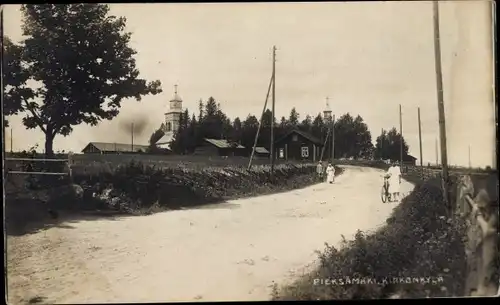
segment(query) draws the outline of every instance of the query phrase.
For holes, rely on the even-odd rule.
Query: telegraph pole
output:
[[[384,138],[386,138],[382,135],[384,135],[384,131],[382,127],[381,129],[380,146],[380,157],[383,161],[384,160],[383,147]]]
[[[402,108],[400,103],[399,108],[399,112],[400,130],[400,167],[402,170],[403,166],[403,140],[402,123]]]
[[[10,132],[10,151],[12,155],[13,152],[13,131],[11,127]]]
[[[421,122],[420,111],[420,107],[418,107],[418,125],[419,139],[419,143],[420,161],[420,165],[422,168],[423,164],[423,160],[422,145],[421,128]]]
[[[271,157],[270,162],[271,160],[271,178],[275,177],[274,176],[275,151],[274,146],[274,129],[275,107],[275,74],[276,52],[276,46],[273,46],[273,55],[272,76],[272,105],[271,110],[272,114],[271,121],[271,135],[270,139],[271,143],[270,142]]]
[[[471,148],[469,144],[468,149],[468,160],[469,168],[472,168],[471,163]]]
[[[133,153],[134,147],[134,123],[132,123],[131,126],[131,147]]]
[[[440,37],[439,24],[439,1],[433,1],[433,14],[434,36],[435,65],[436,74],[437,96],[438,102],[439,122],[441,155],[442,171],[442,177],[443,197],[445,201],[445,205],[449,207],[449,197],[448,186],[449,182],[448,171],[447,150],[445,117],[444,108],[443,85],[442,77]]]
[[[439,166],[438,155],[438,141],[436,137],[435,142],[435,154],[436,162],[436,166]]]
[[[335,116],[336,115],[332,114],[332,127],[331,125],[332,131],[332,152],[331,161],[332,165],[334,164],[334,160],[335,158],[334,154],[335,150],[335,133],[334,129],[335,123]]]

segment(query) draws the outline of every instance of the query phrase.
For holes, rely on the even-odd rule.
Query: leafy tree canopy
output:
[[[125,32],[125,18],[109,15],[109,6],[105,4],[36,4],[22,6],[23,22],[22,31],[27,38],[21,46],[20,60],[31,80],[37,81],[41,86],[34,91],[34,97],[24,95],[21,101],[21,110],[24,114],[23,123],[28,129],[39,128],[45,133],[45,152],[51,155],[54,137],[58,134],[65,136],[71,133],[74,125],[85,124],[96,125],[103,119],[110,120],[117,116],[123,100],[131,97],[139,101],[143,95],[161,93],[160,81],[147,82],[139,76],[134,57],[136,51],[129,47],[131,33]]]

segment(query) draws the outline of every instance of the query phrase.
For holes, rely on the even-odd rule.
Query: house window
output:
[[[292,136],[292,141],[296,142],[297,140],[298,142],[298,137],[296,134]]]
[[[170,122],[168,122],[166,127],[166,131],[168,132],[172,130],[172,123]]]
[[[301,150],[301,156],[304,158],[308,158],[309,156],[309,147],[302,147]]]

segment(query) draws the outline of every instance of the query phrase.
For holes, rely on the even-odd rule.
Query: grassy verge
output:
[[[435,297],[463,295],[465,264],[465,251],[462,237],[466,235],[463,220],[447,218],[438,179],[432,179],[420,184],[395,208],[387,226],[368,236],[359,231],[353,241],[344,241],[343,246],[338,249],[327,244],[325,251],[320,254],[320,266],[312,273],[287,286],[276,288],[273,296],[273,300],[311,300],[388,298],[395,294],[406,297]],[[348,277],[352,279],[372,278],[379,281],[375,284],[356,284],[344,285],[314,281],[314,279],[341,279],[345,282]],[[425,283],[426,278],[430,278],[429,283]],[[413,283],[405,283],[408,278]]]

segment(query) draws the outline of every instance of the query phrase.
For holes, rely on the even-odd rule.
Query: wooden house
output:
[[[410,155],[406,155],[404,156],[403,157],[403,165],[410,166],[415,166],[416,164],[416,160],[417,158]]]
[[[286,160],[309,161],[314,162],[320,158],[323,145],[322,141],[306,132],[295,129],[289,132],[275,142],[275,157],[279,160]]]

